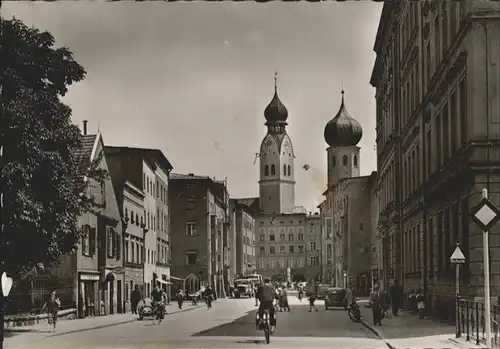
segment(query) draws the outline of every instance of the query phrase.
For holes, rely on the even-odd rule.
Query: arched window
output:
[[[276,169],[275,164],[272,164],[271,167],[271,174],[273,177],[276,173]]]
[[[131,211],[131,222],[132,224],[136,223],[134,222],[135,216],[134,218],[134,213],[135,212]],[[127,216],[127,208],[125,212],[126,212],[126,218]]]
[[[347,155],[344,155],[343,158],[343,165],[346,166],[348,165],[348,159]]]
[[[332,162],[332,167],[336,167],[336,157],[334,156],[333,155],[331,160]]]
[[[285,164],[283,166],[283,175],[286,176],[287,176],[287,168]]]
[[[356,168],[358,165],[358,158],[355,154],[353,158],[353,163]]]
[[[288,176],[291,176],[291,166],[290,165],[286,166],[288,167]]]
[[[267,165],[265,165],[264,171],[264,175],[267,176],[269,176],[269,166]]]

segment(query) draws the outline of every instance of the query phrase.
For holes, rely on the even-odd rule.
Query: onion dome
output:
[[[288,112],[286,108],[279,98],[277,92],[277,73],[275,73],[275,92],[273,97],[269,105],[265,108],[264,115],[267,122],[275,123],[276,122],[285,122],[288,117]]]
[[[324,131],[324,138],[327,144],[331,147],[335,147],[354,146],[358,144],[362,137],[363,132],[360,123],[349,115],[345,107],[344,100],[344,92],[342,89],[342,97],[340,109],[335,117],[326,124]]]

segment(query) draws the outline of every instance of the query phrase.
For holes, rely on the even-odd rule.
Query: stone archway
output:
[[[194,274],[189,274],[184,281],[184,289],[186,293],[191,294],[196,292],[200,290],[201,287],[199,278]]]

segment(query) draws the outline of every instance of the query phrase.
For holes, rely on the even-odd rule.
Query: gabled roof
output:
[[[82,135],[82,146],[79,148],[73,150],[73,154],[76,160],[80,162],[88,161],[92,161],[97,144],[99,139],[98,134],[88,134],[86,135]]]
[[[157,149],[141,148],[125,147],[109,146],[105,146],[104,149],[106,155],[125,154],[134,155],[138,155],[142,156],[146,160],[155,160],[158,164],[165,172],[169,173],[173,169],[172,165],[166,157],[161,150]]]

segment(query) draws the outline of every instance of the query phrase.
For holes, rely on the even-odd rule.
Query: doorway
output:
[[[122,290],[122,282],[121,280],[117,280],[117,311],[118,313],[122,313],[124,312],[123,309]]]
[[[111,281],[109,283],[109,314],[114,314],[114,294],[115,292],[114,287],[114,283],[115,282]]]

